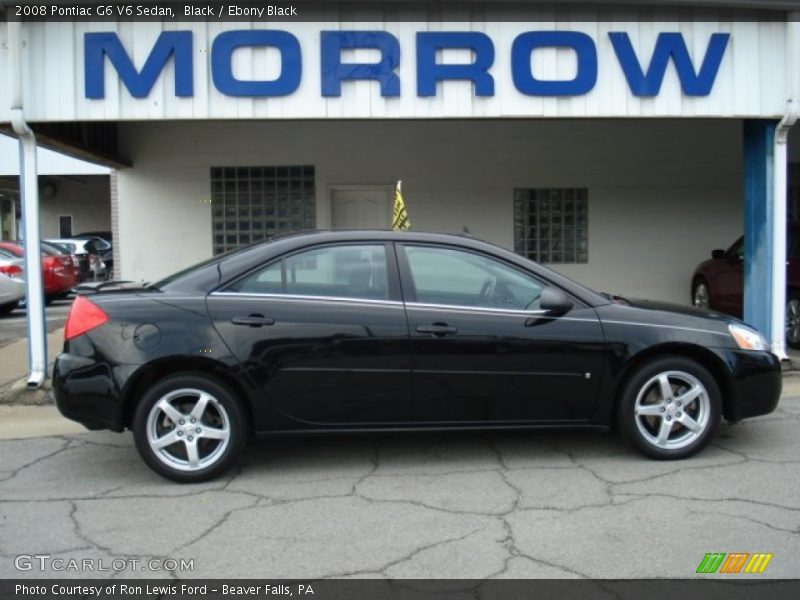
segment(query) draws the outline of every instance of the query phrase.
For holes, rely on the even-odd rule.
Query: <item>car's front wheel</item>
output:
[[[795,291],[791,291],[788,295],[786,307],[786,312],[785,316],[786,322],[785,326],[786,332],[786,342],[791,348],[800,349],[800,292]]]
[[[692,290],[692,302],[695,307],[706,309],[710,308],[710,292],[708,283],[706,279],[702,277],[698,277],[695,281]]]
[[[137,449],[148,466],[161,475],[176,482],[189,483],[207,481],[221,474],[236,461],[246,442],[246,430],[244,414],[234,394],[220,382],[202,374],[180,374],[165,378],[154,385],[146,392],[137,407],[133,421],[133,430]]]
[[[658,459],[682,459],[696,454],[712,439],[720,420],[721,410],[721,393],[715,379],[703,366],[692,360],[676,356],[669,356],[650,361],[638,368],[628,380],[623,389],[618,410],[618,423],[620,428],[638,449],[648,456]]]

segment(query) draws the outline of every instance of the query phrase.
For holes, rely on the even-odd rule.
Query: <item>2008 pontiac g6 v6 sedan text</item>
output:
[[[761,335],[736,319],[712,312],[620,298],[597,293],[504,249],[466,237],[422,233],[342,231],[298,234],[278,238],[222,255],[153,284],[127,289],[103,284],[75,300],[66,324],[64,350],[55,363],[54,386],[60,412],[92,429],[132,430],[138,450],[151,469],[178,482],[197,482],[216,476],[234,463],[251,433],[579,426],[607,428],[615,424],[645,455],[666,460],[692,456],[710,441],[722,416],[733,421],[774,411],[781,391],[780,365]]]

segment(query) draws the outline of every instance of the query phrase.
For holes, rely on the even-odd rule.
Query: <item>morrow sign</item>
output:
[[[224,31],[215,37],[211,46],[209,68],[214,86],[222,94],[233,97],[275,97],[291,95],[299,86],[303,77],[303,55],[299,38],[286,30],[256,29]],[[510,48],[511,77],[514,87],[522,94],[530,96],[570,97],[587,94],[595,87],[598,75],[598,51],[593,37],[579,31],[527,31],[515,36]],[[164,31],[159,36],[141,67],[137,68],[116,32],[88,32],[84,34],[84,96],[89,99],[105,98],[105,60],[109,61],[132,97],[146,98],[169,61],[174,61],[174,93],[176,97],[192,97],[194,93],[194,44],[192,31]],[[662,32],[657,35],[653,52],[649,57],[638,56],[627,32],[608,32],[608,37],[618,64],[633,95],[640,97],[658,96],[668,67],[674,65],[684,96],[708,96],[711,92],[730,39],[729,33],[711,33],[702,57],[691,57],[682,33]],[[401,60],[401,46],[397,37],[386,31],[320,31],[320,81],[322,97],[340,97],[343,82],[371,79],[379,84],[382,97],[401,96],[401,82],[397,71]],[[495,43],[486,33],[473,31],[416,32],[416,94],[420,97],[437,96],[437,83],[453,80],[471,81],[475,96],[494,97],[496,84],[491,69],[495,61]],[[272,48],[280,53],[280,72],[276,77],[246,80],[235,77],[233,55],[241,48]],[[532,72],[532,57],[536,51],[546,48],[561,48],[572,52],[576,59],[575,75],[569,79],[543,79]],[[343,62],[343,50],[376,50],[381,58],[372,62]],[[472,59],[466,63],[440,63],[441,50],[468,50]]]

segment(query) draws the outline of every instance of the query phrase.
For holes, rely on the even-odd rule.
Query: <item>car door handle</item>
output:
[[[236,325],[255,327],[259,327],[272,325],[276,322],[274,318],[258,314],[251,314],[251,315],[232,318],[231,322]]]
[[[431,325],[419,325],[415,328],[417,332],[431,334],[438,337],[456,334],[458,330],[456,327],[450,326],[444,323],[435,323]]]

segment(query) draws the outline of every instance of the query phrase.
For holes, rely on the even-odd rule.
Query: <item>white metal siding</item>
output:
[[[713,22],[706,18],[697,21],[665,22],[571,22],[562,20],[532,23],[507,22],[437,23],[412,22],[338,23],[282,23],[269,26],[291,31],[301,42],[304,72],[299,89],[289,96],[257,99],[227,97],[214,88],[210,75],[209,52],[214,37],[224,30],[257,28],[265,24],[218,22],[25,23],[24,28],[24,99],[28,120],[41,121],[184,119],[377,118],[522,117],[647,117],[672,116],[778,117],[783,113],[786,97],[785,22]],[[147,99],[134,99],[122,85],[109,61],[105,60],[106,98],[101,100],[84,99],[83,36],[86,31],[116,31],[138,68],[142,66],[161,30],[192,30],[194,42],[194,98],[179,98],[174,95],[174,63],[170,61]],[[517,91],[510,75],[510,52],[513,39],[524,30],[580,30],[595,39],[598,57],[598,79],[595,88],[585,96],[548,98],[527,96]],[[658,32],[682,32],[697,69],[702,62],[712,32],[727,32],[732,34],[711,94],[706,97],[683,96],[674,66],[669,64],[660,95],[651,99],[632,95],[607,34],[611,31],[628,31],[642,65],[648,66]],[[398,37],[401,47],[401,97],[382,98],[376,81],[343,82],[341,98],[322,98],[320,80],[320,31],[334,29],[385,30]],[[468,81],[441,82],[434,98],[417,97],[415,32],[424,30],[485,31],[494,42],[496,58],[491,71],[495,81],[495,96],[476,98]],[[234,55],[234,74],[243,79],[275,76],[278,62],[276,49],[239,49]],[[575,70],[572,51],[545,49],[535,52],[538,75],[569,79]],[[0,81],[7,81],[7,47],[3,47],[0,57]],[[0,121],[8,120],[8,102],[4,100],[4,85],[0,85]],[[346,56],[343,60],[374,59],[375,54],[365,49]],[[459,61],[458,51],[453,51],[446,60]],[[0,38],[5,40],[5,24],[0,24]]]

